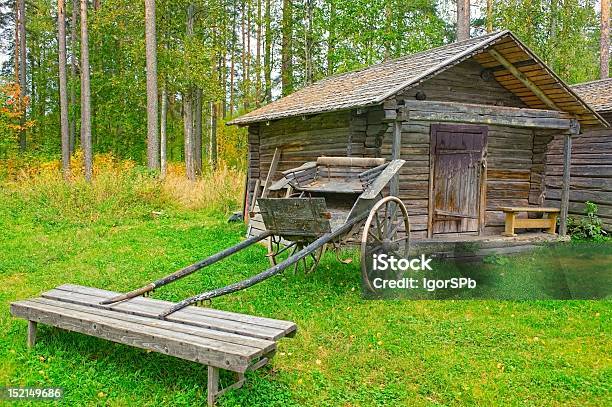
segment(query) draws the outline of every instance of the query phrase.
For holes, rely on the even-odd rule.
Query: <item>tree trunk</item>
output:
[[[282,32],[281,55],[281,72],[282,94],[284,96],[292,93],[293,89],[292,51],[292,40],[293,30],[292,23],[293,19],[292,10],[292,0],[283,0],[282,19]]]
[[[167,86],[165,80],[162,88],[161,99],[161,113],[160,134],[161,138],[160,143],[160,160],[161,176],[162,178],[166,176],[167,168],[167,155],[166,151],[167,147],[167,113],[168,109],[167,90]]]
[[[69,130],[70,154],[74,153],[76,142],[76,92],[77,70],[77,62],[76,58],[77,46],[77,36],[76,31],[78,15],[78,0],[72,0],[71,31],[70,37],[71,59],[71,75],[70,98]]]
[[[159,154],[158,121],[158,103],[157,80],[157,50],[155,12],[155,0],[145,0],[145,34],[146,56],[146,77],[147,99],[147,165],[150,170],[159,170],[160,166]]]
[[[256,60],[255,64],[256,78],[255,88],[256,86],[255,103],[256,107],[260,107],[261,97],[261,72],[262,74],[261,65],[261,49],[262,43],[261,39],[262,33],[262,25],[261,0],[257,0],[256,4],[257,8],[256,35]]]
[[[457,0],[457,41],[461,41],[466,40],[470,38],[470,0]]]
[[[91,122],[90,76],[88,41],[87,10],[88,0],[80,0],[81,22],[81,144],[84,155],[85,177],[89,183],[92,178],[93,168],[92,145]]]
[[[189,180],[195,180],[194,159],[194,150],[193,146],[194,142],[193,133],[193,111],[191,90],[189,90],[183,94],[183,113],[184,135],[184,151],[185,157],[186,175]]]
[[[20,15],[19,8],[19,2],[15,0],[14,7],[15,22],[14,43],[14,73],[15,83],[20,83],[20,62],[19,53],[20,48],[19,43],[20,43],[19,36],[20,25],[19,20],[20,20],[19,13]]]
[[[230,82],[229,84],[230,88],[229,109],[229,113],[230,117],[233,116],[234,110],[234,93],[235,65],[235,57],[236,35],[236,15],[237,9],[235,1],[233,2],[232,17],[232,34],[230,50]]]
[[[305,45],[305,79],[306,85],[312,84],[314,79],[313,68],[313,60],[312,56],[313,42],[314,42],[312,30],[313,20],[313,7],[312,0],[306,0],[307,24],[306,30]]]
[[[67,79],[67,74],[66,61],[67,57],[66,46],[66,21],[65,0],[58,0],[58,43],[59,49],[58,53],[59,61],[59,86],[60,108],[61,147],[62,157],[62,169],[65,177],[68,177],[70,170],[70,142],[69,137],[68,114]]]
[[[335,49],[335,21],[336,17],[335,0],[330,1],[329,27],[328,33],[327,56],[327,74],[329,75],[333,74],[335,70],[334,67],[333,57]]]
[[[393,9],[393,5],[391,0],[386,0],[384,9],[385,11],[385,31],[386,37],[384,40],[384,61],[390,59],[391,55],[391,45],[392,25]]]
[[[183,96],[183,105],[184,143],[185,156],[186,174],[188,179],[193,181],[196,177],[195,162],[194,117],[194,106],[193,102],[194,96],[194,88],[192,85],[188,85],[187,90]],[[187,8],[186,33],[187,37],[192,37],[194,34],[194,30],[195,8],[194,4],[189,4]]]
[[[487,26],[487,33],[489,33],[493,32],[493,0],[487,0],[486,12]]]
[[[244,2],[241,2],[241,21],[240,25],[241,35],[241,63],[242,73],[241,77],[242,97],[243,107],[246,111],[247,105],[247,74],[247,69],[246,54],[248,50],[246,42],[246,6]]]
[[[272,98],[272,81],[271,77],[272,69],[272,41],[271,18],[271,7],[270,0],[265,0],[265,44],[264,61],[265,101],[270,102]]]
[[[202,173],[202,89],[198,87],[195,90],[193,106],[194,111],[193,116],[193,139],[194,161],[193,159],[194,167],[194,172],[196,176],[200,176]]]
[[[210,132],[209,149],[210,153],[209,158],[211,167],[214,171],[217,167],[218,156],[217,153],[217,110],[215,104],[211,102],[210,106],[211,112]]]
[[[26,105],[25,98],[27,94],[26,59],[27,58],[26,45],[26,15],[25,0],[17,0],[19,13],[18,19],[19,29],[19,75],[20,97],[20,109],[22,112],[20,126],[19,143],[21,152],[26,151],[26,132],[25,128],[26,120]]]
[[[601,25],[600,48],[600,78],[604,79],[608,78],[609,74],[610,50],[610,0],[601,0]]]
[[[244,100],[245,111],[248,111],[250,108],[252,93],[251,78],[251,0],[248,0],[246,6],[246,41],[247,39],[246,48],[246,63],[244,75],[245,85],[245,92],[243,96]]]

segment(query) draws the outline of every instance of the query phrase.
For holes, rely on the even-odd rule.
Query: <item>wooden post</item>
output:
[[[514,233],[516,217],[516,213],[512,211],[508,211],[510,212],[505,212],[505,230],[503,234],[501,235],[508,237],[513,237],[518,236]]]
[[[216,367],[208,366],[207,391],[207,403],[209,407],[213,407],[215,403],[219,387],[219,369]]]
[[[28,348],[33,348],[35,344],[36,340],[37,322],[29,320],[28,323],[28,331],[27,344]]]
[[[561,198],[561,206],[560,221],[559,234],[564,237],[567,233],[567,219],[569,207],[571,173],[570,174],[571,163],[572,136],[580,133],[580,125],[577,119],[571,119],[569,131],[564,136],[564,149],[563,172],[563,178]]]
[[[400,158],[401,152],[401,136],[402,122],[398,120],[394,121],[393,136],[393,141],[392,145],[391,158],[394,160]],[[394,196],[399,196],[399,175],[396,173],[393,177],[390,182],[390,194]]]
[[[570,187],[571,147],[572,143],[571,134],[564,134],[563,177],[561,199],[561,204],[560,223],[559,232],[561,236],[565,236],[567,233],[567,220],[569,204]]]

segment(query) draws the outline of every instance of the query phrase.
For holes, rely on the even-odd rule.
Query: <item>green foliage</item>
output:
[[[596,204],[588,201],[585,204],[585,215],[577,219],[572,217],[568,217],[568,232],[571,236],[572,240],[579,241],[590,241],[601,242],[609,240],[606,232],[603,228],[602,220],[597,216],[598,208]]]
[[[598,77],[599,20],[596,11],[596,0],[590,0],[542,1],[504,0],[494,1],[493,10],[493,24],[495,29],[510,29],[553,69],[562,79],[572,84],[592,80]]]
[[[244,129],[226,131],[221,123],[266,103],[264,56],[266,48],[271,48],[270,62],[272,98],[280,96],[282,25],[282,0],[270,0],[270,16],[265,15],[265,1],[193,0],[157,0],[158,88],[166,87],[169,97],[168,124],[168,158],[172,161],[183,160],[183,138],[182,105],[183,95],[195,86],[202,89],[205,162],[210,131],[210,105],[215,102],[222,106],[223,118],[218,125],[220,158],[231,165],[244,166],[246,153]],[[317,80],[329,75],[356,69],[392,58],[442,45],[454,40],[454,2],[427,0],[311,0],[292,2],[292,42],[291,77],[295,90],[307,84],[307,66],[312,67],[312,79]],[[144,163],[145,159],[146,117],[144,20],[144,3],[125,0],[104,0],[97,9],[88,12],[94,151]],[[511,29],[565,80],[574,83],[597,78],[599,25],[596,0],[539,1],[495,0],[493,4],[493,26],[494,30]],[[60,156],[57,50],[56,3],[42,0],[29,0],[27,8],[28,86],[31,102],[28,114],[33,126],[28,132],[29,153],[56,158]],[[2,74],[7,78],[13,78],[13,22],[9,12],[5,18],[0,18],[0,46],[10,59],[4,64]],[[69,79],[76,99],[70,110],[78,130],[79,108],[79,77]],[[186,19],[189,4],[195,7],[194,36],[187,36]],[[487,12],[483,11],[473,21],[473,34],[482,34]],[[69,62],[79,58],[79,44],[68,43]],[[9,140],[0,129],[0,148],[6,151]],[[75,24],[71,20],[72,3],[68,2],[68,33]]]

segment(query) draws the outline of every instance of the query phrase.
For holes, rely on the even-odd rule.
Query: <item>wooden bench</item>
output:
[[[560,210],[556,208],[548,207],[502,207],[501,209],[505,214],[505,231],[501,234],[504,236],[517,236],[514,232],[515,228],[540,228],[547,229],[547,233],[556,234],[556,227],[557,217]],[[542,213],[544,217],[536,219],[522,218],[517,218],[517,214],[522,212],[531,213]]]
[[[75,285],[63,285],[41,294],[41,297],[12,303],[10,309],[13,316],[28,320],[28,347],[35,344],[37,323],[49,325],[153,351],[208,365],[208,405],[212,406],[220,395],[230,389],[241,387],[245,381],[244,373],[262,367],[269,361],[276,351],[276,341],[285,336],[294,336],[297,328],[293,322],[278,320],[200,307],[190,306],[170,315],[165,319],[160,319],[156,316],[174,303],[154,299],[139,297],[123,302],[110,305],[99,305],[102,300],[117,296],[115,292]],[[219,390],[219,369],[236,372],[236,381],[224,389]]]

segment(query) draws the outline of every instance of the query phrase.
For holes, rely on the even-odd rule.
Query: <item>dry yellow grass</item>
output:
[[[131,202],[135,197],[158,206],[173,205],[192,210],[203,210],[226,211],[241,207],[244,185],[244,173],[221,163],[215,171],[207,170],[195,181],[191,181],[186,178],[184,165],[177,163],[169,163],[167,173],[163,179],[131,160],[120,160],[109,154],[102,154],[94,156],[94,172],[93,181],[90,185],[84,182],[82,153],[77,152],[71,159],[71,173],[67,180],[63,179],[60,160],[25,162],[21,160],[7,160],[0,162],[0,182],[5,192],[18,192],[22,197],[39,196],[42,191],[51,199],[53,205],[71,207],[76,210],[89,204],[100,205],[108,201]],[[127,198],[122,200],[117,197]]]
[[[244,187],[244,173],[230,168],[223,164],[215,171],[206,171],[197,181],[189,181],[185,175],[185,166],[177,164],[169,164],[166,176],[161,184],[162,190],[169,198],[179,203],[183,206],[192,209],[198,209],[214,207],[219,204],[223,204],[236,207],[240,206]]]

